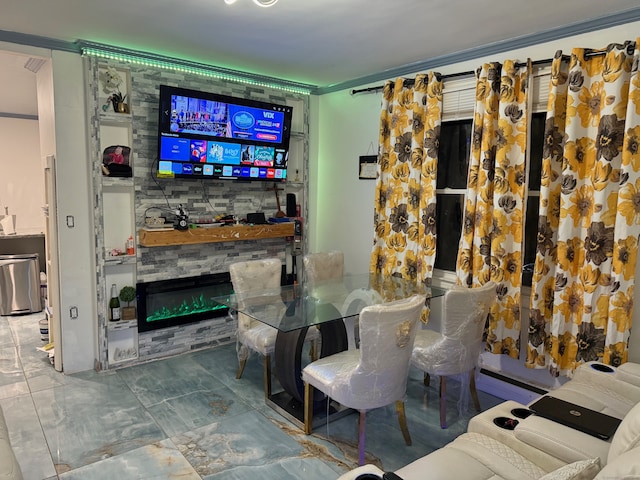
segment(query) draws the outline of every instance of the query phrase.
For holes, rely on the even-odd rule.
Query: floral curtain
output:
[[[492,280],[497,283],[498,301],[490,311],[485,350],[518,358],[520,348],[520,290],[521,284],[524,198],[526,187],[526,155],[528,139],[528,87],[531,68],[529,64],[519,65],[512,61],[506,61],[503,65],[496,63],[485,64],[477,71],[476,101],[463,230],[458,251],[457,271],[458,283],[471,287],[484,284]]]
[[[406,86],[403,78],[385,83],[383,94],[379,138],[378,169],[374,213],[375,235],[370,267],[372,273],[381,274],[430,283],[435,257],[436,240],[435,215],[437,159],[442,107],[442,82],[435,73],[417,75],[412,86]]]
[[[609,45],[603,52],[575,48],[568,60],[558,51],[552,65],[551,87],[545,131],[537,251],[533,282],[526,365],[532,368],[548,368],[553,375],[570,375],[580,363],[596,360],[615,365],[626,362],[633,304],[634,276],[640,229],[640,83],[637,41]]]

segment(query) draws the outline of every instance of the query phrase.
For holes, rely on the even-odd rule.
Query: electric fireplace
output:
[[[227,315],[229,309],[210,300],[216,296],[220,296],[233,292],[229,272],[194,277],[166,280],[137,284],[138,331],[143,332],[190,323]]]

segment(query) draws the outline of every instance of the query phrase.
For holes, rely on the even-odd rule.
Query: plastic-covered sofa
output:
[[[577,368],[571,380],[553,391],[553,396],[569,402],[583,406],[617,418],[623,418],[640,399],[640,364],[626,363],[617,368],[595,362],[588,362]]]
[[[524,479],[623,479],[640,478],[640,369],[633,364],[625,367],[604,369],[600,364],[588,363],[577,369],[572,380],[552,392],[553,396],[623,419],[620,425],[610,440],[603,440],[530,413],[526,406],[513,401],[506,401],[472,418],[466,432],[447,445],[403,467],[395,472],[402,480],[433,479],[456,479],[463,478],[471,480]],[[373,465],[365,465],[342,475],[339,480],[353,480],[366,473],[382,476],[383,472]]]

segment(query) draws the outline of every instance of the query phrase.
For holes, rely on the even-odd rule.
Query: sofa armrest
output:
[[[616,376],[621,380],[634,385],[640,387],[640,363],[628,362],[621,365],[617,368]]]
[[[572,463],[579,460],[584,460],[599,457],[604,464],[606,460],[611,443],[597,438],[561,424],[532,414],[527,418],[522,420],[514,430],[515,438],[522,442],[559,459],[566,463]]]
[[[553,455],[533,447],[526,443],[519,440],[515,437],[515,430],[509,430],[498,427],[494,422],[495,417],[503,417],[512,418],[520,422],[523,420],[514,416],[512,412],[515,409],[526,409],[527,407],[514,401],[508,400],[479,414],[472,417],[468,424],[467,432],[476,433],[480,433],[499,441],[536,464],[541,466],[546,471],[552,471],[566,464]]]

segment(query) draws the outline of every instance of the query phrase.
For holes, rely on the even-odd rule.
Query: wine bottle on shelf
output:
[[[116,284],[112,284],[111,289],[111,297],[109,301],[109,321],[119,321],[121,318],[120,303],[117,290]]]

